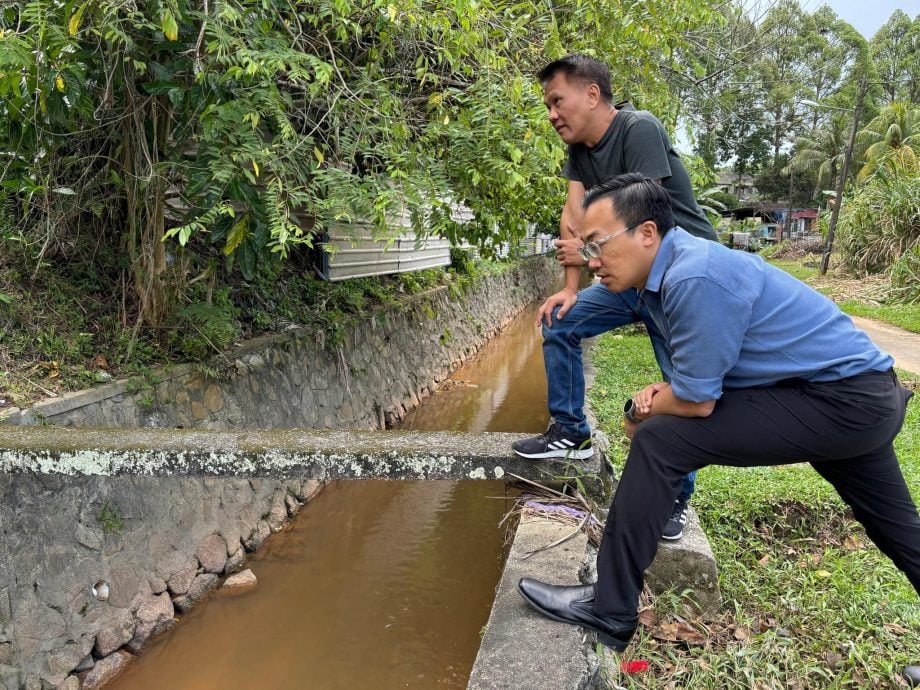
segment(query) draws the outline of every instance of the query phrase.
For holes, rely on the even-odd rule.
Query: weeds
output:
[[[97,518],[102,527],[104,533],[113,534],[118,534],[124,529],[124,519],[119,512],[117,508],[107,500],[106,500],[101,508]]]

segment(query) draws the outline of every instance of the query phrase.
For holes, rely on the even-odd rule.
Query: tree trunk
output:
[[[165,245],[162,240],[165,232],[165,201],[166,181],[159,167],[161,146],[168,140],[170,121],[168,113],[161,113],[162,104],[154,97],[136,98],[136,94],[130,90],[127,99],[129,114],[123,121],[122,158],[126,195],[126,247],[131,264],[131,271],[138,308],[134,330],[135,336],[143,324],[152,330],[161,328],[169,314],[169,302],[167,298]]]

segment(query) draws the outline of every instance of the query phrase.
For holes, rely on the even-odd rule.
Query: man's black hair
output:
[[[613,99],[611,81],[611,75],[608,67],[598,60],[582,54],[571,54],[552,62],[543,68],[538,74],[538,78],[542,86],[562,72],[568,80],[578,82],[586,86],[596,84],[599,88],[602,100],[606,103],[611,103]]]
[[[582,206],[585,209],[601,199],[608,199],[612,205],[615,215],[628,227],[638,225],[648,220],[654,221],[661,237],[674,226],[671,198],[669,193],[657,182],[639,173],[625,173],[611,178],[591,188],[584,197]]]

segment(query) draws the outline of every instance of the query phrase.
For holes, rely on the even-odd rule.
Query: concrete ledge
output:
[[[701,526],[695,510],[691,507],[688,513],[688,520],[681,539],[673,542],[661,541],[655,560],[646,574],[646,581],[651,590],[656,593],[669,589],[676,589],[678,593],[686,592],[688,598],[695,603],[702,613],[712,615],[718,612],[722,602],[718,578],[718,569],[708,540]]]
[[[582,629],[553,621],[532,610],[518,594],[517,585],[520,578],[527,576],[559,584],[579,584],[578,575],[585,558],[586,537],[582,532],[562,544],[524,559],[529,552],[553,543],[573,530],[571,526],[536,517],[522,516],[501,579],[482,643],[473,668],[468,686],[469,690],[578,690],[588,687],[593,674],[585,641],[586,635]]]
[[[180,429],[97,429],[14,426],[0,426],[0,472],[29,472],[47,474],[113,476],[119,475],[252,477],[282,479],[503,479],[510,473],[541,482],[569,474],[573,465],[581,472],[598,474],[600,467],[597,456],[588,461],[528,460],[514,455],[510,444],[522,435],[502,433],[307,430],[247,431],[213,431]]]

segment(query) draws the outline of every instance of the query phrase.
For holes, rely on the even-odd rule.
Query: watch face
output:
[[[624,405],[624,414],[627,414],[631,412],[634,406],[634,402],[632,398],[628,398]]]

